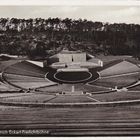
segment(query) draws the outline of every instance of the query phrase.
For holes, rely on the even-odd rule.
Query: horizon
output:
[[[111,22],[113,23],[106,21],[107,22],[98,21],[94,20],[96,21],[86,19],[84,18],[85,19],[79,18],[80,19],[76,18],[78,19],[70,18],[66,17],[66,18],[52,17],[44,18],[39,17],[33,18],[24,18],[10,17],[11,18],[7,17],[0,17],[1,20],[2,18],[11,20],[12,19],[17,19],[22,20],[23,19],[27,20],[31,19],[35,20],[33,19],[42,19],[46,20],[50,18],[52,19],[56,19],[57,18],[61,20],[63,20],[67,18],[73,20],[74,22],[74,20],[78,20],[81,19],[82,21],[87,20],[88,21],[92,21],[93,23],[96,22],[100,22],[104,24],[110,24],[108,25],[115,24],[124,24],[129,25],[133,24],[136,25],[140,25],[140,23],[132,23],[118,22]]]
[[[49,17],[52,18],[58,18],[63,19],[67,18],[75,20],[82,19],[82,20],[85,19],[95,22],[100,22],[112,24],[115,23],[122,24],[120,23],[131,24],[140,24],[140,18],[139,20],[140,14],[139,6],[0,6],[0,18],[8,18],[27,19],[31,18],[33,19],[37,18],[48,19]]]

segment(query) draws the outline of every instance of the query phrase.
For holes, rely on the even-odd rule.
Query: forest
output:
[[[31,58],[45,58],[57,53],[63,49],[78,50],[85,51],[93,55],[103,54],[104,55],[131,55],[136,58],[140,58],[140,25],[136,24],[117,23],[113,23],[113,24],[94,21],[90,21],[85,19],[71,19],[67,18],[63,19],[57,18],[51,18],[45,19],[39,18],[31,19],[33,18],[28,19],[6,18],[0,18],[0,53],[4,53],[14,55],[27,56]]]

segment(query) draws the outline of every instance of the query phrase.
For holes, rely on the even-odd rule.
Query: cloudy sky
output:
[[[117,23],[133,23],[140,24],[140,6],[97,6],[57,6],[59,5],[55,6],[54,5],[52,6],[0,6],[0,17],[6,17],[13,18],[11,17],[22,18],[34,18],[38,17],[45,18],[51,17],[53,18],[57,17],[62,18],[66,18],[66,17],[74,19],[79,19],[79,18],[91,20],[96,21],[108,22],[112,23],[116,22]]]

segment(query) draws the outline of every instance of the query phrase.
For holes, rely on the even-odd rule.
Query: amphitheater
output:
[[[0,64],[1,75],[0,92],[0,129],[41,129],[48,130],[49,135],[56,136],[60,135],[64,136],[71,135],[119,135],[139,135],[140,113],[140,71],[139,62],[136,62],[130,58],[118,58],[107,60],[103,60],[103,64],[94,57],[88,60],[82,59],[82,64],[75,60],[71,66],[70,56],[68,60],[61,58],[63,62],[50,63],[48,67],[41,67],[27,60],[17,60],[1,61]],[[76,60],[80,59],[75,56],[72,59]]]

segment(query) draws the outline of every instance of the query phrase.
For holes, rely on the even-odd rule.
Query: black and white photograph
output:
[[[131,136],[140,136],[140,3],[124,0],[115,3],[99,0],[100,4],[96,1],[95,3],[91,2],[84,4],[84,0],[79,0],[80,3],[62,3],[55,0],[58,3],[50,4],[18,4],[0,4],[0,137],[8,136],[9,137],[71,137],[82,137]]]

